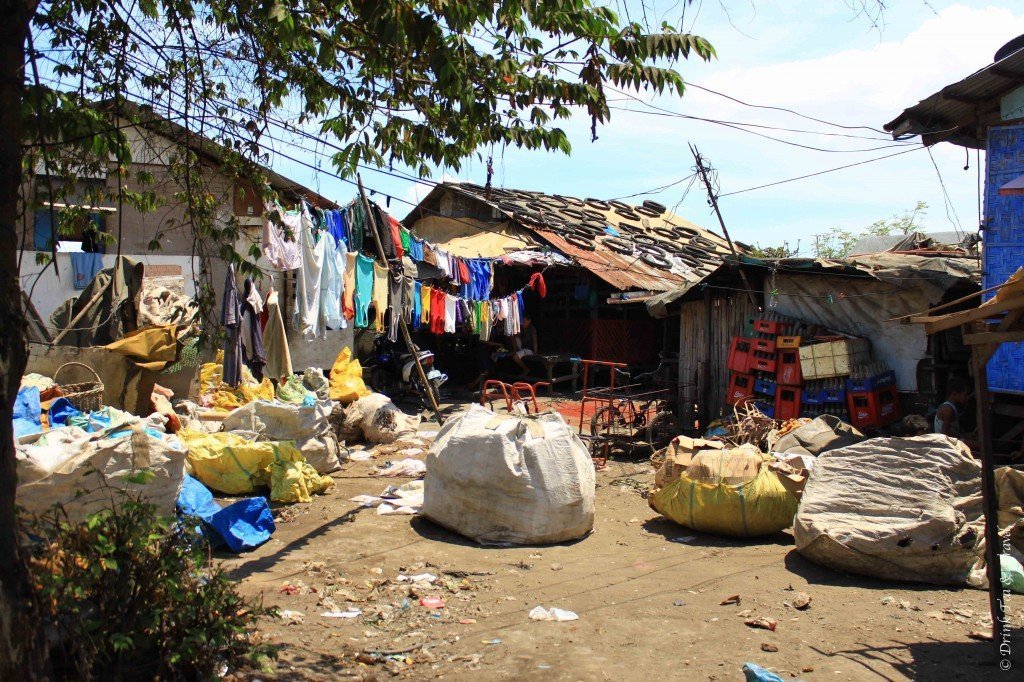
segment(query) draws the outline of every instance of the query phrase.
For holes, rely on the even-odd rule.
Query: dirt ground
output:
[[[485,549],[416,516],[381,516],[348,500],[357,494],[379,494],[386,486],[409,481],[370,475],[374,465],[400,456],[380,452],[375,460],[347,463],[334,476],[336,487],[310,504],[277,509],[278,531],[267,544],[242,557],[225,557],[225,566],[248,595],[262,594],[266,604],[302,615],[265,622],[262,634],[282,647],[274,671],[260,678],[312,680],[408,678],[582,680],[698,679],[741,680],[743,663],[752,661],[785,677],[808,680],[915,679],[1020,679],[1024,663],[1024,597],[1013,596],[1007,605],[1015,631],[1013,668],[1003,673],[990,643],[971,640],[967,634],[988,626],[985,592],[884,582],[840,574],[804,561],[795,551],[791,534],[756,540],[734,540],[696,533],[667,521],[649,508],[643,494],[653,481],[653,469],[644,461],[611,462],[598,476],[596,525],[592,535],[570,545]],[[527,614],[536,605],[572,610],[580,619],[572,622],[533,622]],[[777,631],[748,628],[743,620],[761,615],[777,620]],[[436,574],[436,583],[398,583],[399,574]],[[363,612],[355,619],[325,618],[321,613],[353,607]],[[420,606],[421,597],[444,598],[442,610]],[[798,611],[793,604],[801,591],[812,598],[808,609]],[[720,605],[735,594],[739,604]]]

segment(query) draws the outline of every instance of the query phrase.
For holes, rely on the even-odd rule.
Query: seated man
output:
[[[529,355],[535,355],[538,351],[538,344],[536,327],[533,326],[532,319],[528,316],[524,316],[522,320],[520,333],[513,336],[513,348],[514,352],[512,357],[517,366],[523,374],[528,374],[528,369],[523,358]]]
[[[969,396],[970,386],[967,380],[961,377],[951,377],[947,383],[946,392],[946,401],[939,406],[934,417],[934,432],[957,438],[961,438],[959,419],[961,409],[966,406]]]

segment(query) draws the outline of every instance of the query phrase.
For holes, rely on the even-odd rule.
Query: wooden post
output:
[[[412,342],[405,319],[400,310],[396,310],[392,324],[397,322],[407,348],[412,356],[419,376],[430,403],[432,409],[439,424],[443,424],[443,419],[432,387],[423,368],[416,348]],[[365,212],[367,222],[370,226],[378,257],[387,268],[390,276],[391,272],[391,264],[388,263],[379,234],[379,227],[376,223],[359,174],[357,174],[357,183],[361,201]]]
[[[727,242],[733,257],[738,260],[738,254],[728,232],[718,205],[716,197],[708,179],[707,173],[703,163],[703,160],[695,146],[691,144],[689,146],[695,160],[698,172],[705,186],[709,200],[717,217],[724,236]],[[741,278],[745,286],[747,294],[751,303],[756,310],[759,307],[753,293],[752,287],[742,266],[738,264]]]
[[[991,415],[987,375],[986,346],[975,345],[972,352],[978,420],[979,445],[981,449],[982,485],[984,520],[986,571],[988,580],[993,642],[998,652],[1003,643],[1003,635],[1005,627],[1005,612],[1001,579],[1000,556],[1002,546],[999,534],[998,509],[992,441]],[[969,325],[965,325],[963,330],[968,331]]]

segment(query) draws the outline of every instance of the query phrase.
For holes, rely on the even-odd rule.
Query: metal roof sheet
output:
[[[577,262],[605,282],[622,291],[633,289],[662,292],[677,288],[688,282],[698,281],[722,263],[721,256],[730,252],[723,237],[696,225],[666,210],[657,215],[639,215],[636,210],[643,208],[617,202],[613,205],[608,202],[519,190],[493,189],[489,200],[483,187],[469,183],[445,183],[439,186],[490,205]],[[598,235],[587,239],[593,248],[586,248],[566,241],[568,231],[587,228],[593,231],[599,225],[612,227],[635,250],[629,254],[619,253],[603,243],[609,235]],[[638,239],[661,249],[669,255],[691,259],[696,267],[688,267],[679,260],[670,271],[644,262],[642,252],[646,245]]]
[[[1000,100],[1007,92],[1024,83],[1024,49],[1020,49],[955,83],[949,85],[902,112],[899,116],[883,126],[897,139],[910,135],[922,135],[925,145],[945,140],[961,146],[983,149],[985,145],[986,131],[989,126],[1000,122]]]

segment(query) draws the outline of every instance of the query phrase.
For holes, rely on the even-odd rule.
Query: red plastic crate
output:
[[[751,374],[732,372],[730,378],[726,399],[727,404],[734,405],[741,403],[753,395],[755,377]]]
[[[750,362],[753,355],[754,345],[755,339],[740,337],[734,337],[732,341],[728,357],[727,364],[728,369],[734,372],[745,373],[750,370]]]
[[[776,372],[777,363],[774,354],[759,351],[755,351],[751,356],[748,365],[748,371],[762,371],[772,373]]]
[[[801,389],[798,387],[786,386],[778,386],[776,394],[774,418],[778,420],[784,420],[799,418],[801,403]]]
[[[898,394],[896,387],[891,386],[868,392],[851,392],[847,394],[847,400],[850,417],[850,423],[857,428],[886,426],[897,421],[901,418],[901,412]]]
[[[776,352],[776,339],[756,338],[758,339],[754,339],[754,350],[758,352],[772,353]]]
[[[776,379],[778,384],[789,386],[796,386],[798,387],[802,385],[802,374],[799,353],[798,349],[782,349],[777,352],[777,362]]]
[[[774,335],[781,335],[786,333],[790,327],[789,323],[777,321],[767,321],[759,319],[754,321],[754,329],[756,332]]]

